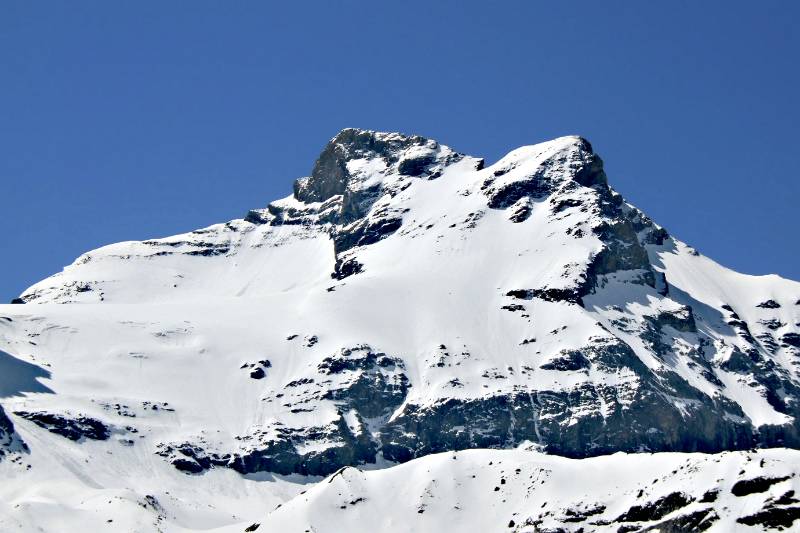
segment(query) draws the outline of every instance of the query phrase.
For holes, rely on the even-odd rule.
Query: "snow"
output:
[[[799,490],[800,451],[776,449],[756,452],[736,452],[717,455],[665,453],[659,454],[622,454],[577,460],[520,450],[475,450],[437,454],[384,470],[363,472],[352,467],[332,476],[256,521],[265,531],[369,532],[514,531],[530,533],[557,527],[570,531],[584,530],[616,532],[621,522],[602,524],[616,519],[634,505],[641,505],[676,492],[687,494],[699,499],[708,490],[719,490],[718,498],[712,504],[692,503],[663,517],[669,519],[712,507],[719,517],[708,532],[752,531],[735,520],[759,510],[769,498],[776,498],[790,490]],[[794,473],[792,479],[772,485],[767,491],[742,497],[731,495],[731,487],[739,479],[751,479],[757,476],[783,476]],[[573,511],[597,509],[601,511],[582,521],[562,521]],[[220,533],[238,531],[235,527],[220,529]]]
[[[622,386],[632,395],[641,384],[634,372],[540,370],[538,366],[563,352],[617,337],[628,343],[647,368],[672,370],[703,394],[731,399],[755,426],[793,421],[768,403],[757,383],[720,369],[721,386],[710,382],[691,362],[692,350],[704,339],[707,361],[723,361],[741,341],[724,321],[729,304],[756,335],[768,330],[757,321],[774,318],[786,325],[779,332],[795,331],[800,319],[800,284],[774,276],[746,276],[726,269],[672,238],[647,248],[653,266],[667,277],[669,296],[634,282],[638,272],[613,273],[581,306],[564,302],[512,299],[509,290],[571,287],[603,243],[590,231],[600,215],[574,207],[554,216],[546,199],[531,200],[532,215],[522,223],[511,223],[508,211],[487,208],[488,193],[536,174],[545,161],[557,161],[544,175],[564,187],[578,138],[566,137],[516,150],[481,171],[471,156],[448,165],[436,179],[410,179],[407,187],[377,200],[370,217],[382,208],[403,214],[401,229],[380,241],[353,251],[365,272],[338,281],[331,278],[335,260],[333,244],[326,226],[252,224],[241,219],[164,239],[118,243],[85,253],[61,272],[27,289],[28,305],[0,305],[0,350],[16,363],[35,365],[36,375],[0,375],[1,404],[31,452],[0,463],[0,530],[184,531],[201,530],[240,531],[255,521],[266,531],[382,531],[504,530],[511,518],[520,524],[546,501],[550,510],[579,501],[598,501],[615,517],[630,506],[639,488],[654,497],[672,490],[732,483],[739,468],[753,469],[747,455],[621,454],[578,461],[523,451],[477,450],[422,458],[400,466],[366,472],[348,468],[331,481],[263,473],[246,477],[221,467],[196,476],[179,472],[156,452],[159,444],[203,441],[211,451],[242,450],[252,434],[273,435],[278,424],[292,428],[321,427],[338,419],[339,405],[317,399],[308,413],[284,405],[309,398],[319,384],[290,388],[338,350],[363,344],[403,360],[411,387],[404,403],[388,417],[399,415],[405,405],[432,406],[445,399],[476,399],[518,391],[569,391],[583,384]],[[71,442],[12,413],[27,410],[79,413],[108,422],[113,433],[109,442]],[[699,332],[669,331],[672,357],[660,358],[639,336],[647,317],[679,310],[691,304]],[[366,187],[401,180],[384,160],[352,159],[347,168]],[[753,506],[726,495],[714,505],[721,518],[714,531],[734,531],[736,518]],[[766,459],[769,472],[795,472],[800,462],[796,450],[765,450],[752,456]],[[797,368],[790,350],[782,345],[773,353],[761,350],[797,382]],[[242,365],[266,359],[272,363],[261,380],[252,379]],[[289,210],[320,208],[289,197],[272,204]],[[298,446],[303,451],[326,449],[334,443],[319,439]],[[588,199],[594,191],[582,186],[558,193]],[[670,471],[686,463],[699,470],[670,478]],[[450,355],[446,367],[435,366],[442,344]],[[354,412],[344,412],[348,427],[361,427]],[[774,310],[756,307],[770,298],[782,305]],[[498,495],[492,492],[502,474],[509,480]],[[432,150],[427,145],[405,155],[418,158]],[[340,510],[340,505],[360,497],[366,500]],[[584,237],[567,234],[582,227]],[[502,309],[514,302],[522,311]],[[318,336],[312,347],[303,339]],[[608,406],[596,406],[605,417]]]

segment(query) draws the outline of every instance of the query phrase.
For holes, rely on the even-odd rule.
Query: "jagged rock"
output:
[[[350,276],[361,273],[363,270],[363,265],[351,256],[350,258],[344,259],[340,258],[336,260],[334,271],[331,275],[332,279],[342,280]]]
[[[580,351],[572,350],[564,350],[553,358],[540,365],[541,369],[549,370],[568,371],[572,371],[584,369],[588,369],[590,366],[590,362]]]
[[[594,186],[604,186],[606,182],[602,159],[594,153],[590,143],[584,139],[577,139],[572,150],[565,160],[558,157],[543,162],[532,174],[521,176],[511,181],[506,181],[501,184],[494,181],[496,178],[507,174],[514,168],[499,169],[495,171],[493,178],[487,181],[484,188],[489,197],[488,207],[495,209],[504,209],[512,206],[522,199],[527,198],[533,200],[545,197],[566,182],[572,180],[577,184],[589,187]]]
[[[297,180],[294,187],[294,194],[297,199],[304,202],[322,202],[334,196],[345,194],[354,177],[347,165],[349,161],[361,159],[380,159],[388,166],[397,165],[397,171],[401,174],[418,177],[425,174],[436,161],[436,154],[440,149],[438,143],[419,136],[405,136],[398,134],[388,134],[350,128],[343,130],[329,142],[316,161],[310,177]],[[453,162],[461,158],[460,154],[453,154],[449,156],[448,162]],[[358,198],[354,196],[350,202],[357,202]]]
[[[445,399],[431,406],[422,407],[407,403],[380,432],[385,458],[402,462],[431,453],[472,448],[515,446],[524,441],[536,442],[549,452],[570,457],[584,457],[621,450],[715,451],[726,449],[746,449],[757,440],[749,427],[709,414],[714,411],[728,409],[732,406],[716,406],[713,399],[698,397],[692,400],[706,406],[692,411],[688,416],[663,396],[643,391],[641,385],[635,389],[593,386],[587,384],[568,391],[542,391],[495,396],[472,400]],[[676,376],[667,376],[674,387],[682,385]],[[605,364],[619,356],[610,352]],[[569,424],[577,415],[581,419],[578,424]],[[671,394],[690,392],[672,388]],[[598,408],[602,404],[608,406],[604,414]]]
[[[222,453],[207,449],[200,443],[159,444],[157,454],[168,460],[177,469],[191,474],[201,473],[214,467],[229,468],[243,474],[266,471],[287,475],[294,473],[305,475],[328,475],[340,468],[342,464],[374,463],[377,451],[374,444],[366,433],[353,434],[342,417],[337,422],[327,426],[307,428],[288,428],[281,426],[275,427],[276,436],[268,437],[266,433],[256,433],[239,438],[246,445],[242,451]],[[322,449],[302,453],[300,447],[306,442],[324,441],[330,444]]]
[[[27,446],[16,433],[13,423],[8,417],[2,407],[0,405],[0,462],[9,452],[22,451],[27,451]]]
[[[658,499],[653,502],[642,505],[635,505],[616,519],[619,522],[647,522],[659,519],[673,512],[690,504],[693,500],[693,498],[683,493],[675,492]]]
[[[773,485],[789,479],[787,475],[786,477],[774,478],[759,477],[746,480],[741,480],[735,483],[731,489],[731,492],[736,496],[742,497],[751,494],[764,492],[767,490]]]
[[[519,299],[529,300],[536,298],[546,301],[557,302],[567,302],[583,306],[580,288],[545,288],[541,289],[518,289],[507,292],[505,295]]]
[[[800,348],[800,333],[790,332],[784,334],[781,338],[782,342],[796,348]]]
[[[321,398],[332,400],[358,412],[361,417],[370,418],[387,415],[404,401],[409,387],[409,380],[403,372],[404,364],[401,359],[372,351],[369,346],[364,345],[359,347],[344,349],[334,355],[324,359],[317,369],[324,374],[346,374],[347,380],[340,385],[329,388]]]
[[[789,528],[793,526],[795,521],[800,520],[800,507],[787,507],[767,506],[766,508],[754,514],[738,518],[736,522],[750,526],[758,526],[766,528],[778,529]]]
[[[662,533],[672,533],[701,532],[710,529],[719,519],[719,515],[712,509],[706,508],[673,518],[665,520],[641,530],[643,533],[651,531]]]
[[[662,328],[667,325],[680,332],[696,332],[697,330],[692,309],[688,306],[682,306],[679,310],[673,311],[664,311],[654,318],[654,322],[658,328]]]
[[[385,218],[387,219],[369,220],[363,220],[345,228],[336,231],[334,238],[335,253],[341,253],[357,246],[366,246],[379,241],[397,231],[402,225],[402,218]]]
[[[67,415],[44,412],[15,411],[14,414],[32,422],[38,426],[47,430],[52,433],[59,435],[74,441],[79,441],[83,439],[98,440],[108,440],[111,433],[109,427],[102,422],[96,419],[87,416],[71,417]]]

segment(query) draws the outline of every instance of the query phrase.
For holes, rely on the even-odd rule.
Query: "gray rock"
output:
[[[59,435],[74,441],[79,441],[83,439],[98,440],[107,440],[110,436],[110,431],[109,427],[99,420],[85,416],[72,417],[64,414],[51,413],[41,411],[37,412],[15,411],[14,414],[32,422],[38,426],[47,430],[52,433]]]

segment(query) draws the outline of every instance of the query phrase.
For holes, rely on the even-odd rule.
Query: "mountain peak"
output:
[[[438,142],[416,135],[408,135],[351,128],[345,128],[329,141],[314,164],[310,177],[298,179],[294,185],[294,195],[297,200],[308,202],[320,202],[340,194],[344,194],[353,176],[353,162],[378,160],[386,169],[396,165],[395,169],[400,175],[421,176],[436,162],[437,156],[443,149]]]

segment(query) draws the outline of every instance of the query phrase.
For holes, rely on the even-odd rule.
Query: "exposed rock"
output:
[[[249,370],[249,374],[250,378],[255,379],[263,379],[266,375],[266,369],[271,368],[271,362],[266,359],[253,363],[245,363],[239,368]]]
[[[294,473],[305,475],[329,475],[344,465],[369,463],[374,462],[377,450],[366,433],[353,434],[341,417],[336,423],[327,426],[304,428],[289,428],[278,426],[268,433],[258,432],[239,438],[245,446],[242,450],[231,453],[222,453],[209,450],[201,443],[159,444],[157,454],[167,459],[177,469],[190,474],[200,473],[215,467],[230,468],[242,474],[266,471],[287,475]],[[330,445],[304,453],[300,449],[305,442],[324,441]]]
[[[0,461],[10,452],[27,451],[28,448],[16,432],[12,421],[7,416],[1,405],[0,408]]]
[[[363,265],[354,258],[350,257],[346,259],[338,258],[335,264],[334,271],[330,276],[334,279],[341,280],[353,275],[361,273],[363,270]]]
[[[357,246],[366,246],[379,241],[397,231],[402,225],[402,218],[397,217],[373,220],[369,219],[362,220],[344,228],[337,230],[334,236],[334,242],[335,252],[338,254]]]
[[[800,333],[790,332],[785,334],[781,337],[781,341],[786,344],[792,346],[796,348],[800,348]]]
[[[764,509],[754,514],[743,517],[737,519],[737,522],[746,525],[777,529],[789,528],[793,526],[795,521],[800,520],[800,507],[783,507],[769,506]]]
[[[47,430],[52,433],[60,435],[74,441],[79,441],[83,439],[98,440],[105,440],[109,439],[111,433],[109,427],[99,420],[85,416],[79,416],[74,418],[67,415],[54,413],[42,412],[15,411],[14,414],[32,422],[38,426]]]
[[[567,302],[583,306],[580,288],[545,288],[541,289],[518,289],[507,292],[506,295],[515,298],[529,300],[536,298],[546,301],[557,302]]]
[[[549,370],[568,371],[572,371],[584,369],[588,369],[590,366],[590,362],[580,351],[574,350],[564,350],[555,357],[540,365],[541,369]]]
[[[532,202],[527,198],[520,198],[510,209],[509,219],[515,223],[519,223],[528,219],[532,213]]]
[[[676,330],[682,332],[696,332],[697,330],[692,309],[690,306],[683,306],[680,310],[674,311],[664,311],[654,318],[656,325],[660,328],[667,326],[671,327]]]
[[[732,494],[739,497],[751,494],[764,492],[770,488],[773,485],[789,479],[789,475],[785,477],[775,478],[758,477],[746,480],[741,480],[734,484],[731,490]]]
[[[581,138],[576,138],[568,160],[554,159],[546,161],[533,173],[509,182],[505,182],[501,185],[496,185],[490,180],[484,188],[489,197],[489,207],[495,209],[504,209],[510,207],[524,198],[535,200],[545,197],[557,188],[562,186],[565,181],[573,180],[577,184],[588,187],[596,186],[601,187],[607,186],[602,159],[594,153],[589,142]],[[502,168],[495,172],[495,177],[505,174]]]
[[[346,376],[346,380],[340,385],[331,386],[321,398],[333,400],[350,409],[356,410],[361,417],[372,418],[389,414],[404,401],[409,385],[409,380],[403,372],[404,365],[401,359],[374,352],[369,346],[364,345],[359,347],[344,349],[338,353],[323,360],[318,369],[322,373],[330,375],[334,374]]]
[[[641,530],[643,533],[650,531],[662,533],[674,533],[701,532],[709,529],[719,520],[719,516],[712,508],[706,508],[660,522],[654,525]]]
[[[322,202],[334,196],[345,194],[354,177],[347,165],[349,161],[363,159],[380,159],[388,166],[397,165],[398,173],[415,177],[427,175],[436,161],[436,151],[440,149],[438,143],[419,136],[408,136],[355,129],[344,129],[329,142],[315,163],[310,177],[297,180],[294,187],[294,194],[297,199],[304,202]],[[460,154],[453,153],[446,162],[451,163],[461,158]]]
[[[659,519],[677,510],[686,506],[692,502],[693,498],[683,493],[678,492],[674,492],[653,502],[647,503],[643,505],[635,505],[616,519],[619,522],[647,522]]]

